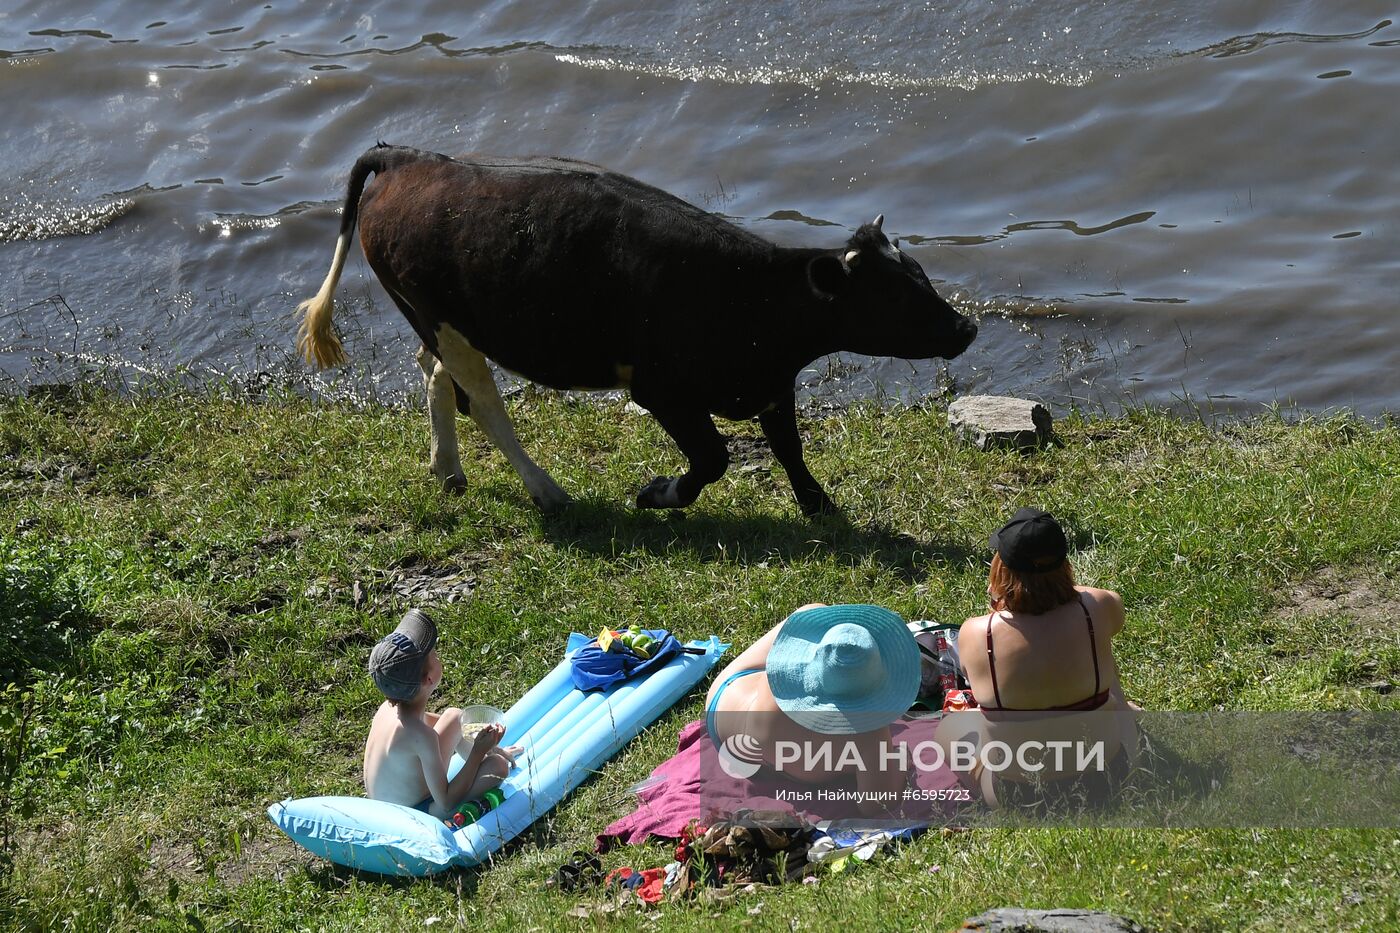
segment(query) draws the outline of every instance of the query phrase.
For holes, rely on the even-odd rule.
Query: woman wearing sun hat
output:
[[[979,744],[995,739],[1015,747],[1018,741],[1045,737],[1048,730],[1104,743],[1105,755],[1120,772],[1136,751],[1135,708],[1124,697],[1110,641],[1125,623],[1124,603],[1116,591],[1075,585],[1066,534],[1052,515],[1036,508],[1022,508],[989,538],[993,553],[988,583],[989,613],[967,619],[958,632],[958,652],[980,710],[948,716],[938,732],[945,744],[953,733],[972,732]],[[985,767],[974,770],[973,781],[989,803],[996,804],[995,785],[1027,780],[1032,776],[1013,767],[1000,771],[995,782]],[[1081,773],[1044,769],[1033,776],[1043,780],[1081,779]]]
[[[810,604],[799,609],[740,654],[718,674],[706,700],[706,727],[722,759],[727,753],[773,770],[778,742],[814,743],[838,741],[841,746],[832,757],[837,763],[846,748],[853,748],[863,763],[880,761],[881,749],[890,743],[889,725],[905,713],[916,699],[920,678],[920,652],[903,618],[878,606]],[[873,813],[884,811],[869,793],[895,791],[904,786],[907,777],[896,768],[871,767],[855,769],[861,809]],[[841,769],[789,761],[782,764],[782,777],[805,783],[826,783],[841,774]]]

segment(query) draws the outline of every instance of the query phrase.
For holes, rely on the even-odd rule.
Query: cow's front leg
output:
[[[801,438],[797,427],[795,400],[792,395],[788,395],[760,414],[759,421],[774,456],[787,473],[800,508],[807,517],[836,513],[836,506],[808,469],[803,458]]]
[[[693,503],[705,486],[721,478],[728,466],[728,453],[726,441],[716,428],[707,411],[694,409],[675,409],[647,406],[656,419],[672,438],[689,461],[690,469],[680,477],[656,477],[639,492],[636,501],[639,508],[683,508]]]
[[[415,357],[424,373],[430,428],[430,470],[448,492],[462,492],[467,482],[460,461],[456,424],[457,402],[456,395],[457,389],[448,371],[426,346],[420,346]]]

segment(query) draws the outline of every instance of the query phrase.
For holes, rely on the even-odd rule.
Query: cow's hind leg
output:
[[[636,503],[639,508],[683,508],[693,503],[705,486],[721,478],[728,467],[728,453],[726,441],[716,428],[707,411],[689,409],[677,410],[660,407],[646,406],[679,447],[690,463],[690,469],[679,478],[656,477],[638,493]]]
[[[445,324],[438,327],[437,338],[439,358],[451,377],[466,393],[470,416],[508,460],[521,478],[535,504],[543,511],[550,511],[567,505],[572,499],[543,469],[536,465],[520,445],[484,356],[453,328]]]
[[[429,468],[448,492],[461,492],[466,486],[465,475],[460,461],[458,439],[456,428],[457,400],[457,387],[445,366],[424,346],[420,346],[416,358],[425,375],[425,385],[430,425],[431,439]]]

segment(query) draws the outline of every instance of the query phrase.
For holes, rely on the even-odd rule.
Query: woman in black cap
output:
[[[1136,754],[1135,707],[1124,698],[1110,640],[1124,627],[1123,599],[1114,591],[1076,585],[1068,557],[1068,542],[1060,525],[1046,512],[1024,507],[989,538],[993,553],[988,585],[989,613],[967,619],[958,634],[959,655],[980,708],[975,713],[950,715],[940,734],[976,732],[976,743],[999,740],[1015,748],[1017,742],[1048,738],[1051,732],[1103,743],[1103,759],[1120,773]],[[1082,779],[1082,771],[1046,766],[1029,773],[1016,763],[989,776],[985,767],[974,769],[973,780],[989,803],[996,803],[995,789],[1008,781]]]

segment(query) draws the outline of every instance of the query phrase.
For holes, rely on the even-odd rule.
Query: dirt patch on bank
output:
[[[1334,568],[1328,568],[1292,587],[1278,611],[1279,615],[1286,617],[1301,615],[1326,616],[1342,616],[1350,619],[1361,631],[1391,639],[1400,638],[1400,594],[1393,582],[1388,582],[1376,571],[1344,572]]]
[[[316,864],[315,857],[294,844],[270,825],[250,832],[241,832],[237,847],[232,847],[227,839],[221,839],[217,848],[197,837],[151,838],[146,856],[147,881],[158,883],[164,879],[173,879],[183,886],[197,884],[201,878],[212,877],[228,888],[235,888],[252,878],[273,878],[280,881],[288,875]]]
[[[93,827],[66,819],[20,829],[15,840],[19,861],[30,860],[35,864],[24,869],[46,875],[55,861],[69,860],[85,869],[78,877],[115,886],[124,878],[140,887],[144,896],[158,902],[168,898],[172,881],[176,890],[193,888],[209,877],[232,889],[252,879],[267,878],[281,879],[324,863],[291,841],[258,812],[259,822],[206,835],[189,832],[158,832],[141,824],[147,817],[125,814],[109,825]]]
[[[1273,625],[1292,630],[1300,625],[1318,639],[1321,647],[1310,653],[1331,654],[1329,664],[1342,666],[1334,674],[1342,682],[1386,696],[1393,694],[1397,683],[1397,659],[1400,655],[1400,597],[1393,583],[1375,570],[1349,571],[1328,568],[1290,588],[1272,618]],[[1310,625],[1309,620],[1321,620],[1321,629],[1314,623]]]
[[[221,859],[213,869],[214,876],[227,887],[235,888],[252,879],[267,878],[283,879],[289,874],[300,871],[317,864],[316,858],[290,841],[281,833],[274,830],[244,841],[237,852]]]

